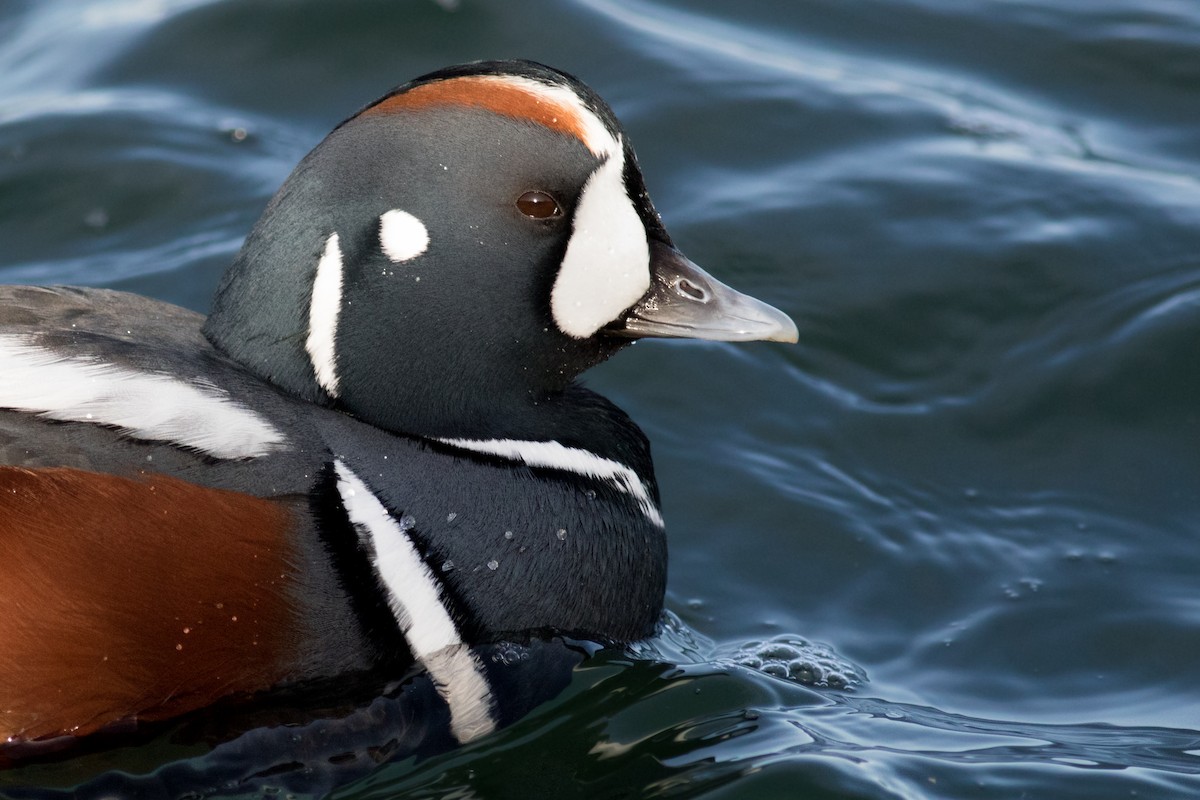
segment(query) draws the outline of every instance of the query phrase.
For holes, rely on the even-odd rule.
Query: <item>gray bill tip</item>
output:
[[[612,334],[633,337],[691,338],[719,341],[771,341],[794,343],[798,341],[798,330],[794,320],[777,308],[733,289],[714,278],[673,247],[656,242],[651,245],[651,286],[646,295],[607,331]]]

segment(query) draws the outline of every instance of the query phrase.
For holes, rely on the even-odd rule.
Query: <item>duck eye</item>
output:
[[[562,211],[557,201],[549,194],[542,191],[532,190],[524,193],[517,199],[516,204],[519,211],[526,216],[533,219],[545,220],[562,215]]]

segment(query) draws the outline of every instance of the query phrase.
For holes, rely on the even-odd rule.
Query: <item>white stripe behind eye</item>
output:
[[[64,356],[32,343],[31,337],[5,333],[0,336],[0,408],[30,412],[59,421],[92,423],[117,427],[129,438],[166,442],[222,459],[252,458],[266,455],[287,444],[284,435],[261,415],[230,399],[226,393],[208,384],[189,383],[161,373],[141,372],[105,363],[88,356]]]
[[[336,369],[336,337],[343,289],[343,265],[338,236],[336,232],[328,237],[314,276],[309,311],[309,333],[305,344],[318,384],[334,397],[338,396],[339,381]]]
[[[462,640],[455,625],[441,599],[439,583],[415,547],[408,533],[414,523],[410,516],[396,520],[365,483],[341,460],[334,460],[339,492],[350,520],[371,544],[376,572],[386,589],[388,604],[415,657],[423,663],[450,710],[452,731],[461,744],[495,729],[495,722],[491,715],[491,692],[481,665]]]
[[[582,449],[569,447],[553,441],[444,439],[437,440],[451,446],[517,461],[533,467],[544,467],[558,469],[609,482],[617,489],[634,498],[647,518],[658,527],[664,527],[664,521],[646,486],[635,471],[619,462],[601,457]]]

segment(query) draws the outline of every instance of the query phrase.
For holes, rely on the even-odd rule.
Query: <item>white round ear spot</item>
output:
[[[573,219],[573,232],[551,294],[551,310],[556,326],[569,336],[580,339],[590,337],[634,304],[648,291],[650,284],[649,249],[645,227],[625,188],[623,158],[617,154],[605,161],[590,177],[581,194]]]
[[[386,212],[380,216],[380,239],[382,252],[394,263],[401,263],[417,257],[426,251],[429,244],[429,236],[426,227],[417,217],[403,210],[394,209]]]

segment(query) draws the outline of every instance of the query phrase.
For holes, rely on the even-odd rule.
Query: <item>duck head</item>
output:
[[[676,250],[645,188],[633,149],[610,107],[583,83],[560,71],[528,61],[479,62],[441,70],[400,86],[343,122],[302,161],[269,204],[222,281],[204,332],[214,344],[258,375],[304,398],[338,407],[386,430],[433,437],[535,437],[537,431],[517,430],[538,406],[551,406],[579,374],[641,337],[797,341],[796,325],[780,311],[720,284]]]

